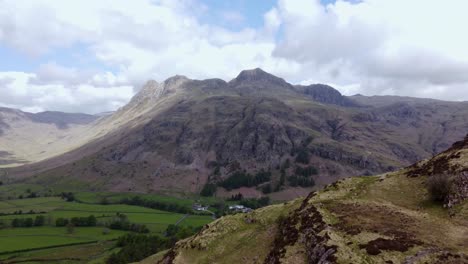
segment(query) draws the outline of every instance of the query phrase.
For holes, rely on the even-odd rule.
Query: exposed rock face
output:
[[[327,85],[319,84],[313,84],[308,86],[296,86],[298,90],[302,91],[305,95],[310,96],[314,100],[326,104],[330,104],[347,107],[358,106],[358,104],[348,98],[344,96],[337,90]]]
[[[241,72],[238,76],[229,83],[232,86],[236,87],[249,86],[259,88],[264,88],[269,89],[269,86],[285,86],[291,88],[292,86],[285,81],[285,80],[268,73],[261,69],[257,68],[252,70],[245,70]]]
[[[292,212],[286,217],[280,221],[278,231],[270,252],[263,263],[268,264],[277,264],[282,263],[281,259],[284,258],[288,247],[293,247],[297,244],[303,244],[306,250],[305,254],[307,258],[307,263],[321,263],[319,264],[335,263],[336,259],[334,255],[336,252],[336,247],[327,245],[329,237],[327,233],[322,233],[329,227],[323,220],[321,215],[315,206],[309,204],[309,200],[316,194],[312,192],[302,203],[300,207]]]
[[[428,176],[438,174],[450,174],[455,175],[464,174],[468,172],[468,134],[463,141],[459,141],[454,143],[451,148],[428,160],[423,162],[417,163],[409,167],[408,175],[412,177],[424,176]]]
[[[408,170],[407,175],[411,177],[432,177],[437,174],[440,177],[448,177],[451,184],[451,189],[449,195],[445,197],[444,206],[451,207],[468,199],[468,134],[464,140],[454,143],[451,148],[428,160],[414,164]]]

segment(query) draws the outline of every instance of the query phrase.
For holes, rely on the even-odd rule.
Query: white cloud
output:
[[[464,33],[468,18],[462,11],[468,9],[468,2],[461,0],[448,1],[432,0],[394,0],[390,1],[380,0],[367,0],[352,4],[344,1],[338,1],[325,7],[313,0],[280,0],[278,6],[284,34],[274,52],[275,56],[295,61],[308,68],[310,74],[307,78],[321,82],[334,83],[344,92],[353,92],[374,95],[390,94],[437,98],[453,100],[468,100],[468,49],[468,36]],[[307,75],[302,71],[298,71],[299,79]]]
[[[53,61],[44,61],[38,69],[29,73],[1,73],[4,81],[0,83],[3,94],[0,103],[24,108],[95,112],[112,109],[124,103],[146,79],[163,80],[171,75],[182,74],[194,78],[207,78],[216,77],[231,79],[242,69],[259,67],[297,83],[322,82],[332,84],[346,94],[394,94],[457,100],[468,100],[468,37],[464,33],[468,18],[464,13],[468,6],[465,0],[442,1],[438,0],[366,0],[355,3],[339,0],[335,4],[321,5],[318,0],[281,0],[263,15],[264,24],[262,28],[245,27],[237,32],[226,28],[224,23],[206,24],[200,17],[210,15],[209,8],[195,0],[170,1],[166,0],[104,0],[100,1],[84,0],[20,0],[12,1],[0,0],[0,43],[39,58],[58,48],[71,48],[75,45],[84,46],[96,60],[112,69],[91,70],[78,65],[65,67]],[[234,10],[224,17],[232,22],[246,24],[249,20]]]
[[[132,86],[118,86],[108,87],[96,86],[88,84],[69,85],[59,84],[35,84],[30,82],[30,79],[37,78],[36,74],[17,72],[0,72],[0,92],[2,96],[0,103],[2,106],[21,109],[25,111],[30,111],[35,112],[47,110],[74,112],[97,113],[107,111],[110,109],[115,109],[125,104],[133,94]]]

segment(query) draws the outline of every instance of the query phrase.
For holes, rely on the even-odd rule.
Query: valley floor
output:
[[[111,222],[120,215],[125,215],[126,221],[133,224],[146,226],[149,230],[149,235],[158,235],[163,236],[169,225],[189,226],[195,228],[200,227],[212,221],[212,215],[192,215],[165,211],[131,205],[119,204],[110,204],[104,205],[95,200],[97,194],[89,193],[83,193],[76,195],[90,203],[85,203],[76,201],[68,202],[59,197],[42,197],[0,201],[0,263],[105,263],[106,258],[112,253],[117,252],[121,249],[116,248],[116,239],[133,231],[126,230],[117,230],[107,227],[107,223]],[[96,225],[88,227],[74,225],[71,229],[67,226],[57,226],[57,219],[87,218],[92,215],[96,218]],[[178,200],[177,198],[165,197],[165,200],[178,201],[190,204],[190,201]],[[27,227],[23,226],[27,218],[34,222]],[[38,218],[43,219],[41,224],[35,223]],[[116,200],[109,197],[110,202]]]

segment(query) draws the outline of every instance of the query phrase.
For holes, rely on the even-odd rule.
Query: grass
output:
[[[117,202],[126,197],[133,197],[133,194],[124,194],[106,193],[102,194],[88,193],[79,193],[77,196],[80,201],[84,201],[88,203],[74,202],[68,202],[58,197],[42,197],[38,198],[6,200],[0,201],[0,213],[8,215],[0,215],[0,222],[7,228],[0,229],[0,264],[4,260],[26,262],[32,259],[37,259],[41,262],[52,260],[58,263],[102,263],[112,251],[115,242],[111,241],[128,232],[125,231],[111,230],[109,234],[103,234],[104,225],[117,214],[125,214],[130,222],[146,225],[152,234],[163,234],[168,225],[180,222],[180,225],[197,227],[202,226],[212,221],[211,215],[194,215],[187,217],[183,214],[170,212],[137,206],[118,204],[93,204],[101,201],[103,196],[111,202]],[[87,217],[92,214],[97,217],[99,227],[74,227],[74,234],[66,234],[66,227],[55,227],[55,219],[60,218]],[[10,228],[11,221],[16,218],[34,218],[39,215],[45,216],[47,226],[41,227],[19,228]],[[181,204],[191,206],[194,200],[187,200],[157,195],[144,195],[145,199],[150,199]],[[27,190],[32,186],[23,186],[25,192],[29,193],[33,189]],[[14,251],[17,253],[7,253]]]
[[[336,246],[337,263],[403,263],[412,257],[421,258],[413,263],[435,263],[439,255],[445,250],[456,256],[468,255],[468,241],[465,236],[468,232],[468,201],[458,205],[451,209],[446,209],[430,200],[426,188],[425,177],[409,178],[402,171],[378,176],[347,178],[327,187],[311,198],[308,205],[317,208],[324,222],[330,226],[321,231],[330,239],[326,244]],[[190,263],[210,263],[263,262],[272,245],[270,244],[276,233],[275,220],[281,214],[288,218],[288,213],[303,200],[297,200],[284,204],[278,204],[257,210],[247,215],[243,214],[224,217],[212,223],[201,234],[181,242],[176,251],[178,261]],[[306,263],[302,243],[299,238],[296,244],[287,246],[281,263]],[[376,241],[385,241],[380,253],[372,256],[367,250],[369,245]],[[155,255],[153,259],[159,259],[161,255]],[[464,262],[446,262],[450,263],[466,263]],[[183,221],[191,221],[190,217]],[[302,226],[297,226],[299,231]]]
[[[199,226],[203,226],[213,221],[213,220],[211,216],[203,216],[191,215],[183,220],[180,224],[180,225],[187,226],[192,226],[194,227]]]
[[[73,234],[67,234],[66,228],[62,227],[33,227],[31,228],[22,228],[6,229],[0,230],[0,253],[30,249],[40,248],[63,245],[86,242],[109,240],[115,239],[125,233],[124,231],[112,230],[107,234],[103,234],[103,227],[80,227],[75,228]]]

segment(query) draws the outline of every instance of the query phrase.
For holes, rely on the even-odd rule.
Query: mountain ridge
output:
[[[260,196],[264,185],[271,185],[271,189],[278,189],[271,196],[277,199],[288,199],[302,193],[310,191],[311,187],[291,186],[297,171],[307,167],[318,172],[312,176],[317,188],[343,177],[351,175],[368,175],[394,170],[428,157],[445,148],[454,141],[463,137],[468,128],[466,121],[468,110],[463,103],[438,102],[419,100],[416,105],[409,101],[385,103],[386,98],[366,99],[371,105],[353,101],[332,88],[325,85],[295,86],[259,69],[242,72],[228,83],[220,79],[192,80],[182,76],[175,76],[161,83],[149,81],[129,103],[111,115],[102,117],[84,129],[86,139],[65,153],[39,162],[8,170],[8,181],[36,182],[43,184],[55,184],[73,179],[100,190],[149,192],[160,191],[198,193],[206,183],[219,183],[238,172],[256,174],[263,169],[272,173],[271,181],[249,189],[250,196]],[[291,165],[284,170],[287,180],[279,187],[281,168],[288,160]],[[220,187],[218,195],[229,196],[238,190],[227,191]]]

